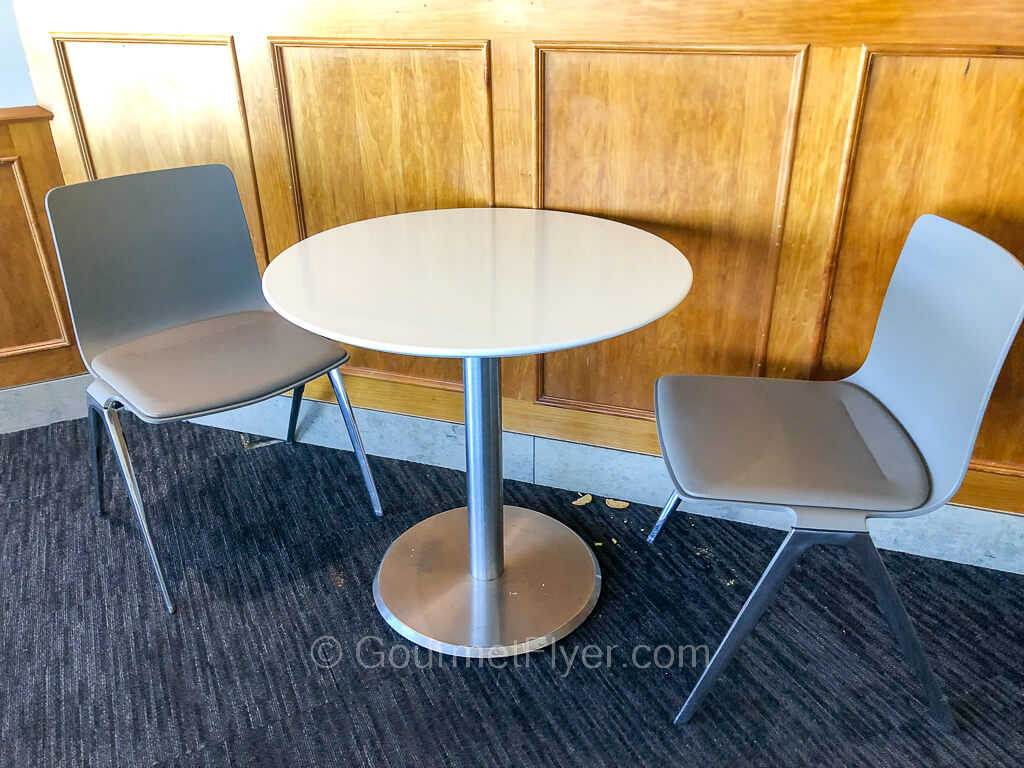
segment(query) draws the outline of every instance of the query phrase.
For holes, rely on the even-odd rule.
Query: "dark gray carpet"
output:
[[[636,505],[616,512],[601,502],[575,508],[572,493],[509,481],[506,501],[554,515],[594,543],[604,578],[603,595],[591,619],[558,646],[503,669],[441,657],[417,657],[427,668],[361,667],[355,658],[358,638],[374,635],[397,647],[396,664],[412,646],[398,639],[376,613],[370,592],[374,570],[390,541],[420,518],[465,503],[462,473],[391,460],[373,460],[387,517],[372,517],[352,454],[313,447],[277,445],[245,451],[235,433],[188,425],[149,426],[124,418],[178,614],[165,614],[109,447],[107,519],[93,515],[84,420],[0,436],[0,766],[206,765],[629,766],[635,765],[1012,766],[1024,760],[1024,577],[883,552],[962,727],[952,738],[935,730],[871,597],[843,551],[812,549],[692,725],[675,727],[672,720],[700,668],[639,669],[629,663],[632,646],[708,644],[713,650],[782,537],[781,533],[676,513],[654,548],[643,543],[657,510]],[[567,668],[563,658],[587,644],[616,645],[610,666]],[[338,639],[344,657],[334,668],[319,669],[310,656],[311,643],[324,634]]]

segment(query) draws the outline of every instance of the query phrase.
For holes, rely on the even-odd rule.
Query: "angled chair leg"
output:
[[[932,670],[922,645],[888,572],[869,534],[861,533],[853,537],[847,544],[875,595],[881,611],[885,617],[902,651],[924,690],[932,716],[941,727],[948,732],[956,731],[956,724],[940,684]]]
[[[92,397],[87,395],[87,405],[89,440],[90,447],[89,452],[93,478],[93,485],[95,494],[97,514],[104,515],[103,502],[104,487],[103,482],[103,452],[102,433],[104,428],[103,423],[102,407]]]
[[[119,420],[117,407],[107,407],[102,410],[103,418],[112,441],[115,453],[127,486],[129,494],[150,559],[168,612],[175,613],[175,607],[168,592],[160,563],[153,544],[139,488]]]
[[[716,650],[714,655],[676,717],[675,724],[689,722],[718,677],[725,669],[741,645],[776,595],[783,582],[806,549],[819,541],[819,533],[797,529],[792,529],[778,550]]]
[[[670,497],[664,506],[657,521],[646,540],[648,544],[652,544],[660,532],[663,526],[672,512],[676,510],[682,499],[680,495],[677,491],[673,491]]]
[[[301,405],[305,384],[297,386],[293,391],[290,414],[287,431],[286,440],[287,444],[294,444],[297,421]]]
[[[382,507],[365,451],[353,410],[345,389],[340,369],[334,369],[328,374],[345,422],[348,433],[362,473],[375,515],[382,516]]]

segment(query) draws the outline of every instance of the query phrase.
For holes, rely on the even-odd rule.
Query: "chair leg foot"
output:
[[[670,497],[664,506],[659,517],[646,540],[648,544],[652,544],[655,540],[671,513],[677,509],[681,501],[681,496],[677,491],[673,491]]]
[[[286,442],[293,445],[295,441],[295,433],[305,385],[298,385],[293,391],[291,406],[286,436]]]
[[[131,501],[156,577],[168,613],[175,613],[175,606],[167,589],[162,569],[150,533],[147,519],[140,492],[120,423],[117,407],[107,407],[102,410],[102,416],[111,439],[117,459],[126,483]]]
[[[372,507],[376,516],[382,516],[382,508],[380,500],[356,421],[354,412],[345,389],[340,369],[331,370],[329,377],[345,422],[346,427],[370,498]]]
[[[93,477],[93,488],[95,496],[97,514],[104,515],[103,500],[104,491],[103,462],[103,445],[102,441],[103,423],[102,407],[95,400],[87,396],[87,406],[89,441],[89,454]]]
[[[805,550],[814,543],[814,535],[794,528],[787,536],[764,572],[720,644],[701,676],[674,720],[676,724],[689,722],[716,681],[777,594],[780,587]]]
[[[956,723],[940,684],[931,668],[922,645],[888,572],[869,534],[863,533],[855,536],[847,543],[875,596],[881,611],[885,617],[902,651],[924,690],[932,717],[943,730],[950,733],[955,732]]]

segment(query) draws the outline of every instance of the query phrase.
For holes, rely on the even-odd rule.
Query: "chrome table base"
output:
[[[569,634],[589,615],[600,592],[600,571],[590,548],[569,528],[545,514],[509,505],[504,508],[504,571],[495,579],[478,579],[471,575],[468,508],[453,509],[426,519],[402,534],[388,549],[374,582],[374,599],[382,615],[397,632],[413,642],[437,652],[472,658],[504,657],[539,649]]]
[[[417,524],[396,539],[386,553],[374,581],[374,598],[379,611],[398,633],[418,644],[441,653],[474,658],[503,657],[537,650],[567,635],[589,615],[600,593],[600,571],[590,548],[569,528],[550,517],[531,510],[503,505],[502,479],[500,359],[496,358],[466,358],[464,362],[468,506],[438,514]]]

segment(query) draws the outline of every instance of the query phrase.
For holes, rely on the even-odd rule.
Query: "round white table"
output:
[[[463,358],[466,436],[468,506],[429,516],[396,539],[385,554],[373,584],[376,605],[389,624],[407,639],[438,652],[469,657],[501,657],[535,650],[566,636],[590,614],[600,591],[600,570],[590,548],[564,524],[535,511],[503,505],[500,358],[560,350],[605,339],[636,329],[668,313],[685,298],[693,282],[689,263],[675,247],[651,233],[613,221],[578,214],[532,209],[469,208],[408,213],[361,221],[319,233],[285,250],[268,266],[263,279],[264,296],[276,311],[298,326],[334,340],[381,351],[415,355]]]

